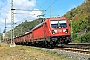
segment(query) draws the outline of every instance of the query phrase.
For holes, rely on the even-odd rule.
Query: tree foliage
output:
[[[83,43],[88,42],[86,43],[90,43],[90,32],[87,33],[82,36],[81,37],[81,42]]]
[[[72,20],[72,25],[71,26],[72,26],[72,30],[71,30],[73,32],[72,35],[73,35],[73,38],[72,38],[73,42],[81,42],[81,37],[83,35],[82,39],[83,38],[83,40],[84,42],[87,42],[86,40],[86,38],[88,38],[88,36],[90,36],[89,33],[88,36],[86,35],[90,31],[90,0],[85,0],[85,2],[82,3],[83,4],[77,7],[77,8],[73,8],[73,9],[71,9],[71,11],[69,11],[64,16],[68,18],[68,20]],[[85,37],[84,37],[85,36]],[[88,42],[89,42],[89,41]]]

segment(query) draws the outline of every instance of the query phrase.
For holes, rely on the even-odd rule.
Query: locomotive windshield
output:
[[[67,27],[66,20],[51,20],[51,27],[54,28],[66,28]]]

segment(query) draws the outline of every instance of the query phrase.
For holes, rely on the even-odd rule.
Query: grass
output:
[[[43,51],[40,49],[33,48],[28,46],[16,45],[16,47],[10,47],[10,45],[2,43],[0,45],[0,60],[72,60],[72,59],[62,56],[55,54],[55,52],[53,53],[51,53],[47,51]]]

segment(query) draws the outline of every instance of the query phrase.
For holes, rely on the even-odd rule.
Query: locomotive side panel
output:
[[[33,31],[33,35],[34,39],[37,39],[44,38],[44,34],[43,25],[39,27]]]
[[[48,36],[49,38],[51,33],[50,28],[50,24],[49,19],[46,19],[45,21],[44,28],[44,32],[46,39]]]

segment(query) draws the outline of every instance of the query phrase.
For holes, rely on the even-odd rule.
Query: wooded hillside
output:
[[[72,21],[70,22],[71,24],[72,30],[71,28],[72,34],[73,43],[74,42],[90,42],[90,0],[85,0],[84,4],[83,2],[82,4],[83,5],[81,5],[76,8],[71,9],[71,11],[68,11],[64,16],[68,18],[68,19]]]

